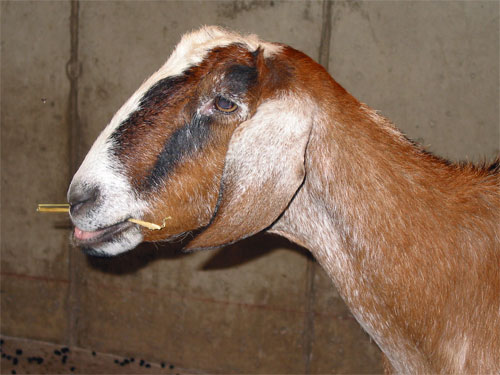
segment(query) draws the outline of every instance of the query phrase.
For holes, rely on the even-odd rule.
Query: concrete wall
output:
[[[90,259],[68,245],[70,225],[65,216],[44,216],[33,212],[38,202],[65,202],[65,193],[72,174],[101,129],[139,84],[164,62],[183,33],[204,24],[217,24],[259,34],[262,38],[287,43],[320,60],[347,90],[394,121],[404,132],[437,154],[454,159],[490,158],[499,152],[499,2],[412,2],[234,1],[136,2],[2,1],[1,10],[1,334],[47,341],[116,354],[141,356],[207,372],[296,373],[381,372],[380,353],[350,315],[332,284],[306,251],[282,240],[261,235],[222,250],[185,255],[175,247],[143,245],[133,252],[114,259]]]

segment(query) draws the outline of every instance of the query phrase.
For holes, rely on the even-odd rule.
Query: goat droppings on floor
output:
[[[174,365],[165,360],[158,363],[150,362],[144,359],[137,360],[132,356],[121,357],[111,354],[73,347],[63,346],[32,340],[9,337],[3,337],[0,341],[1,363],[1,374],[51,374],[55,373],[76,374],[153,374],[173,374]],[[189,373],[196,373],[201,371],[189,371]]]

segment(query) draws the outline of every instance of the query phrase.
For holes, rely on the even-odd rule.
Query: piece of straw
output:
[[[151,230],[159,230],[164,228],[166,226],[164,225],[160,226],[160,225],[153,223],[148,222],[141,220],[132,218],[131,217],[128,221],[145,227]]]
[[[70,204],[38,204],[37,212],[54,213],[68,213],[70,209]],[[158,230],[162,229],[166,227],[166,221],[172,218],[167,216],[163,221],[162,225],[160,225],[153,223],[137,219],[131,218],[127,220],[133,223],[147,228],[151,230]]]
[[[69,212],[70,206],[69,208],[69,204],[39,204],[36,211],[40,212],[61,213]]]

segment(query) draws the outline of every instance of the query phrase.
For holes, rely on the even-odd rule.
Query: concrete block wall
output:
[[[278,238],[261,235],[217,251],[182,255],[178,245],[142,245],[133,252],[111,259],[87,258],[68,244],[70,225],[65,216],[43,216],[34,212],[37,202],[63,202],[70,177],[102,128],[138,85],[164,62],[182,34],[203,24],[217,24],[245,32],[255,32],[265,39],[287,43],[319,60],[347,90],[394,121],[404,132],[437,154],[454,159],[490,158],[499,152],[499,3],[486,1],[469,2],[235,1],[96,2],[76,1],[2,1],[1,9],[1,334],[39,340],[121,355],[141,356],[207,372],[284,373],[374,373],[382,371],[379,351],[353,319],[331,283],[306,251]]]

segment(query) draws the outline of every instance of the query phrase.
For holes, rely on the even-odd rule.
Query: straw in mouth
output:
[[[68,213],[70,209],[70,204],[38,204],[37,212],[52,213]],[[129,218],[128,221],[133,223],[144,227],[151,230],[160,230],[166,227],[166,221],[171,219],[171,217],[166,217],[163,221],[162,225],[157,224],[133,218]]]
[[[60,213],[70,212],[69,211],[70,207],[69,204],[38,204],[37,211],[38,212]]]

